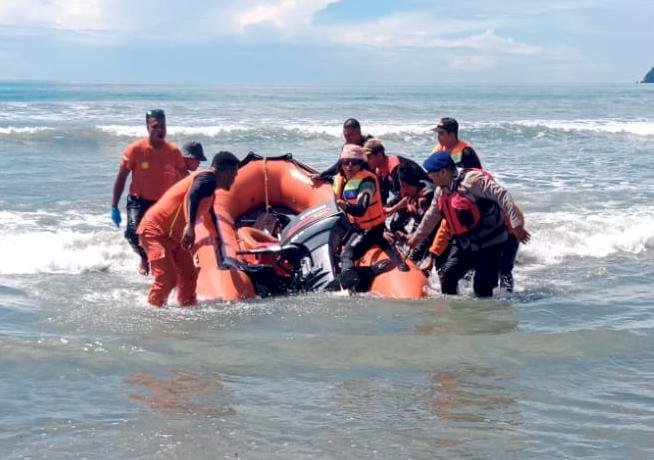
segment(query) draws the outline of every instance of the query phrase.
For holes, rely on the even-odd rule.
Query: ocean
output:
[[[654,84],[402,87],[242,86],[180,86],[3,82],[0,89],[0,458],[239,458],[292,459],[573,458],[654,458]],[[515,293],[488,300],[475,299],[465,283],[459,297],[442,297],[436,288],[427,299],[416,301],[382,300],[363,295],[313,294],[232,303],[204,302],[194,309],[148,307],[145,299],[150,280],[136,274],[138,259],[108,217],[113,183],[124,146],[145,134],[144,112],[152,107],[166,109],[169,139],[178,144],[197,139],[209,154],[228,149],[241,158],[251,151],[264,155],[288,154],[319,169],[331,165],[339,154],[342,121],[351,116],[361,120],[363,131],[382,138],[388,151],[423,161],[436,141],[430,129],[441,116],[458,118],[461,138],[472,143],[486,168],[508,189],[524,210],[533,241],[519,249]]]

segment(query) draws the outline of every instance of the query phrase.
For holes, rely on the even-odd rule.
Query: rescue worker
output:
[[[435,197],[417,229],[407,240],[409,247],[415,247],[421,243],[440,222],[442,218],[446,217],[452,238],[450,252],[439,274],[441,282],[441,291],[445,294],[457,294],[459,281],[469,269],[474,269],[473,288],[476,295],[480,297],[490,297],[498,283],[500,259],[503,244],[507,239],[507,231],[504,219],[506,214],[512,227],[517,240],[523,243],[529,242],[530,234],[524,227],[524,221],[520,216],[509,192],[499,185],[481,170],[467,169],[458,171],[451,155],[447,151],[433,154],[425,160],[424,166],[437,189]]]
[[[478,156],[470,144],[458,138],[458,133],[459,125],[456,119],[448,117],[440,119],[436,126],[431,130],[436,132],[438,140],[431,153],[437,153],[443,151],[449,152],[458,168],[468,169],[473,168],[481,169],[482,165]],[[447,222],[443,220],[432,240],[428,255],[430,257],[425,257],[419,267],[424,271],[429,272],[434,265],[438,270],[447,258],[450,249],[449,242],[449,235],[447,227]]]
[[[407,271],[408,268],[395,248],[386,241],[383,236],[385,228],[385,217],[381,200],[380,188],[376,177],[368,168],[362,147],[354,144],[346,144],[342,150],[339,161],[339,174],[343,179],[342,191],[336,200],[337,205],[345,212],[352,226],[351,232],[341,252],[341,266],[340,281],[342,286],[349,289],[354,289],[361,281],[361,276],[353,265],[370,248],[375,245],[379,245],[388,255],[401,271]]]
[[[118,206],[127,178],[131,174],[131,181],[126,205],[127,219],[125,237],[133,249],[140,257],[139,273],[146,275],[150,272],[145,252],[139,244],[136,230],[144,214],[163,194],[170,187],[180,178],[188,174],[180,150],[173,144],[165,140],[166,132],[166,120],[164,111],[159,109],[146,111],[146,124],[148,132],[148,136],[129,145],[125,150],[119,165],[119,169],[114,183],[111,213],[111,219],[118,228],[122,219]]]
[[[343,123],[342,134],[346,144],[352,144],[360,146],[363,146],[366,141],[373,138],[369,134],[364,136],[361,131],[361,126],[359,121],[354,118],[349,118]],[[310,178],[315,182],[331,182],[333,178],[339,171],[339,164],[338,162],[321,173],[310,174]]]
[[[514,234],[513,229],[509,221],[505,215],[505,222],[507,227],[508,237],[502,247],[500,261],[500,288],[508,292],[513,292],[514,285],[512,272],[518,251],[519,243]],[[428,256],[423,261],[420,265],[421,269],[428,273],[434,265],[439,271],[447,259],[450,248],[450,240],[451,234],[445,217],[441,222],[429,248]],[[520,218],[524,223],[524,214],[520,208],[516,207]],[[490,178],[494,180],[492,175],[486,171],[483,172]],[[481,170],[479,167],[474,169]],[[463,169],[467,169],[464,165]]]
[[[382,201],[385,206],[392,206],[400,201],[400,187],[399,170],[400,166],[410,164],[414,169],[415,173],[419,175],[419,180],[430,182],[428,175],[417,163],[410,159],[397,155],[387,155],[384,146],[380,140],[372,138],[366,141],[363,147],[366,155],[366,160],[370,167],[376,174],[380,184],[381,189]]]
[[[190,251],[195,241],[195,226],[200,215],[211,236],[218,237],[213,212],[214,192],[218,189],[229,190],[237,174],[239,161],[232,153],[223,151],[216,154],[213,159],[210,168],[192,173],[175,184],[146,212],[137,230],[141,245],[145,249],[154,279],[148,294],[148,303],[159,308],[165,304],[171,291],[176,287],[178,300],[181,307],[196,304],[196,295],[197,271]]]
[[[191,141],[184,144],[182,148],[182,153],[186,168],[189,173],[195,171],[199,166],[200,162],[207,160],[203,152],[203,147],[201,143],[195,141]]]
[[[418,165],[413,162],[399,165],[398,174],[400,184],[400,196],[402,199],[403,207],[397,211],[391,223],[390,230],[400,240],[405,241],[407,237],[407,226],[411,220],[412,222],[411,232],[417,228],[430,206],[434,196],[435,189],[430,179],[424,180],[422,175],[426,175],[425,171]],[[422,260],[427,252],[428,246],[437,229],[434,229],[431,236],[424,241],[410,252],[409,258],[417,263]]]
[[[456,119],[448,117],[440,119],[436,126],[431,130],[437,132],[437,143],[432,150],[432,154],[439,151],[446,151],[450,152],[456,166],[466,168],[481,168],[482,166],[478,156],[470,144],[458,138],[459,125]]]

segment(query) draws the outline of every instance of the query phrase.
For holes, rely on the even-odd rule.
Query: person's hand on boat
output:
[[[183,236],[182,234],[181,244],[183,248],[190,251],[192,248],[195,241],[195,231],[193,225],[187,224],[184,229]]]
[[[336,202],[337,206],[341,209],[345,211],[346,209],[347,203],[346,201],[341,199],[337,199]]]
[[[514,236],[515,236],[518,241],[524,244],[525,244],[530,240],[531,236],[531,234],[523,227],[525,226],[518,226],[513,229]]]
[[[119,227],[122,219],[121,220],[121,215],[120,211],[117,206],[112,206],[111,211],[111,218],[116,227]]]
[[[310,172],[309,177],[314,184],[318,184],[323,182],[323,179],[322,179],[320,174],[318,173],[311,173]]]

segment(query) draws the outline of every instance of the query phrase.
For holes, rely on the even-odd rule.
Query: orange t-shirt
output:
[[[154,205],[150,207],[143,217],[137,229],[137,234],[152,237],[165,236],[176,241],[180,241],[183,234],[184,228],[189,219],[187,205],[188,194],[196,177],[200,174],[206,174],[208,170],[204,170],[192,173],[172,186]],[[198,204],[197,218],[202,217],[209,232],[215,236],[209,213],[214,201],[214,193],[209,196],[202,198]]]
[[[185,169],[185,164],[179,148],[173,144],[164,140],[164,145],[157,149],[151,146],[148,137],[130,144],[125,150],[120,165],[131,171],[132,175],[129,195],[152,201],[158,200],[168,188],[174,184],[179,178],[179,169]]]

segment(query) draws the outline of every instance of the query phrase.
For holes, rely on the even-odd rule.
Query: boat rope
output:
[[[264,171],[264,184],[265,202],[265,206],[266,212],[269,212],[270,210],[269,198],[268,187],[269,182],[267,170],[267,157],[264,156],[263,161],[264,161],[263,165]]]

